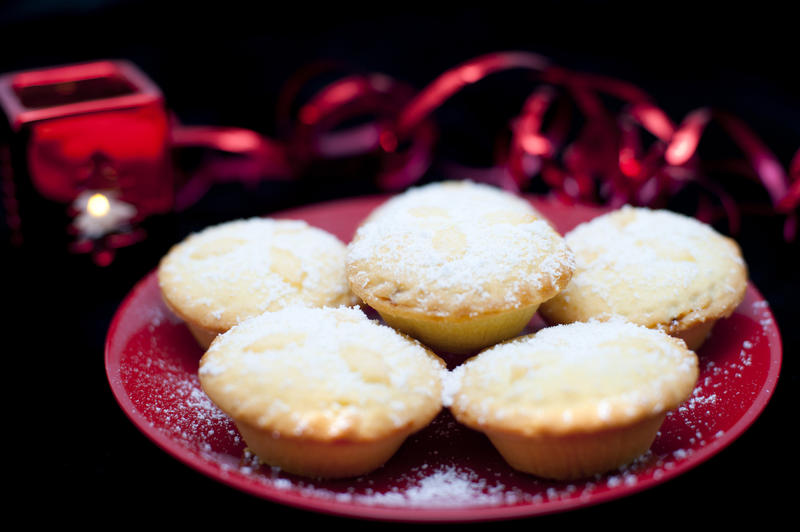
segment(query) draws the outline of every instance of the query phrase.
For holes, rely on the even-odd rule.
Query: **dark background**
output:
[[[676,122],[693,109],[708,105],[728,110],[748,123],[786,166],[800,145],[800,92],[791,81],[800,48],[790,26],[791,17],[769,1],[750,5],[747,12],[678,3],[539,2],[525,7],[455,8],[427,5],[421,9],[298,6],[222,1],[209,8],[162,2],[97,0],[80,2],[5,2],[0,9],[0,73],[95,59],[124,58],[134,62],[161,87],[173,112],[185,123],[247,127],[270,136],[281,134],[276,125],[275,103],[286,80],[303,66],[322,60],[338,61],[350,72],[383,72],[420,89],[449,67],[490,51],[517,49],[540,53],[567,68],[622,78],[643,88]],[[150,443],[124,416],[109,391],[103,368],[103,341],[113,312],[134,283],[154,267],[167,246],[191,230],[226,219],[372,191],[367,184],[360,189],[320,170],[310,181],[263,185],[253,192],[238,185],[221,186],[164,226],[163,233],[124,253],[109,268],[99,269],[80,259],[61,257],[43,262],[3,242],[3,261],[9,284],[5,301],[14,316],[6,335],[11,343],[9,377],[19,391],[6,406],[27,421],[11,427],[18,454],[8,457],[19,474],[19,496],[37,505],[36,519],[91,522],[111,514],[111,525],[137,521],[188,527],[215,522],[257,522],[269,527],[282,518],[301,524],[360,526],[368,523],[294,510],[234,491],[187,468]],[[798,283],[797,245],[782,241],[780,218],[747,216],[739,235],[752,279],[772,305],[784,338],[784,362],[779,384],[769,405],[751,429],[712,460],[672,481],[632,497],[565,514],[479,526],[525,527],[609,523],[729,524],[748,516],[769,520],[787,512],[797,493],[796,443],[786,429],[796,423]],[[441,151],[465,154],[462,163],[480,165],[488,162],[486,116],[500,115],[506,121],[522,103],[478,92],[456,109],[444,109],[438,119],[462,133],[444,137]]]

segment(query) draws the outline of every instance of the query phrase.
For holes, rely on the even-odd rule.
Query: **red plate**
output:
[[[702,463],[738,438],[761,413],[776,386],[781,362],[781,340],[769,306],[754,286],[749,285],[744,302],[730,318],[719,322],[700,352],[700,378],[692,397],[668,416],[650,451],[636,463],[616,472],[582,481],[566,483],[541,480],[510,469],[484,436],[460,425],[444,410],[428,428],[413,436],[383,468],[369,475],[349,480],[319,481],[292,476],[259,464],[247,451],[232,422],[211,403],[199,386],[196,369],[202,353],[184,325],[163,306],[154,272],[138,283],[119,308],[108,332],[105,356],[107,376],[116,399],[134,424],[162,449],[202,473],[245,492],[294,507],[354,517],[404,521],[473,521],[520,517],[564,511],[615,499],[657,485]],[[321,204],[281,213],[277,217],[303,219],[349,242],[358,223],[385,197],[370,197]],[[605,211],[584,207],[569,207],[547,200],[531,198],[532,203],[563,232]],[[539,328],[542,323],[535,319],[530,328]]]

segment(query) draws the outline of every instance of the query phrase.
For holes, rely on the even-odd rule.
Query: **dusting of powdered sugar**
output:
[[[172,304],[200,322],[199,316],[204,316],[224,329],[245,318],[292,304],[333,305],[350,303],[350,294],[344,271],[345,245],[333,235],[299,220],[279,220],[267,218],[251,218],[223,223],[193,234],[172,249],[159,266],[159,276],[163,290]]]
[[[694,384],[698,372],[696,355],[664,333],[618,319],[605,322],[595,321],[548,327],[530,335],[489,348],[463,365],[462,392],[452,392],[457,409],[482,425],[505,428],[508,416],[523,411],[527,428],[558,427],[579,429],[587,424],[612,419],[624,419],[651,411],[658,414],[672,408],[685,399]],[[511,431],[518,422],[511,422]],[[454,384],[449,384],[448,389],[456,388]]]
[[[248,421],[261,427],[292,424],[294,436],[306,435],[322,411],[329,423],[325,428],[328,437],[336,437],[363,426],[367,429],[387,423],[397,428],[416,423],[416,416],[434,415],[439,404],[441,365],[419,343],[397,333],[394,329],[371,320],[358,308],[317,308],[290,306],[281,310],[248,319],[220,336],[207,351],[199,371],[209,395],[225,410],[232,411],[245,399],[252,405],[258,405],[258,418]],[[242,390],[251,390],[251,394],[243,399]],[[312,334],[309,329],[309,322],[314,324]]]
[[[562,238],[523,200],[493,187],[467,182],[434,184],[412,189],[379,207],[358,230],[348,249],[347,261],[351,283],[356,287],[374,290],[377,296],[390,298],[396,304],[413,306],[444,316],[460,306],[482,309],[500,306],[513,308],[532,293],[547,289],[574,269],[573,259]]]
[[[696,308],[704,308],[728,300],[735,307],[743,295],[744,263],[738,248],[707,225],[692,218],[669,211],[626,206],[618,210],[577,226],[564,237],[574,253],[577,269],[567,288],[546,305],[554,308],[596,308],[602,301],[602,307],[592,312],[619,313],[641,324],[667,323],[673,318]]]

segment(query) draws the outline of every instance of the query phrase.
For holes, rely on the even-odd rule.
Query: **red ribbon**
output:
[[[237,179],[255,179],[255,175],[274,177],[298,177],[314,161],[364,155],[378,155],[381,169],[375,180],[386,190],[400,190],[418,181],[430,167],[438,134],[434,118],[435,112],[461,90],[498,72],[519,69],[529,72],[538,83],[523,104],[518,116],[509,121],[510,140],[499,151],[495,169],[467,169],[450,163],[444,167],[459,176],[489,180],[509,190],[521,191],[538,175],[556,195],[570,202],[602,203],[617,206],[627,203],[657,207],[689,183],[696,183],[708,196],[701,198],[695,215],[711,222],[721,209],[734,232],[738,226],[741,207],[720,182],[711,180],[699,155],[704,131],[714,120],[740,149],[748,165],[737,173],[754,177],[769,194],[772,212],[786,216],[784,235],[789,241],[797,236],[797,208],[800,203],[800,149],[791,162],[787,173],[763,141],[739,118],[717,109],[701,108],[688,113],[678,125],[642,90],[627,82],[603,76],[569,71],[538,55],[525,52],[501,52],[480,56],[446,71],[419,92],[382,74],[346,75],[324,86],[300,107],[293,121],[290,107],[305,82],[332,69],[330,64],[307,69],[299,78],[290,81],[281,99],[278,114],[286,132],[283,141],[268,140],[240,130],[176,128],[173,137],[178,145],[202,144],[222,151],[238,153],[255,162],[214,168],[214,172],[224,176],[229,168]],[[608,98],[616,100],[621,110],[614,112],[605,103]]]

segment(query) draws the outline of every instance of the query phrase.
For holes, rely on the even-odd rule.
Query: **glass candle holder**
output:
[[[168,212],[173,208],[175,191],[170,152],[170,121],[162,93],[152,81],[128,61],[101,61],[0,75],[0,108],[6,118],[0,128],[0,171],[8,236],[12,244],[91,254],[98,264],[109,264],[116,249],[133,244],[145,237],[140,223],[151,215]]]

